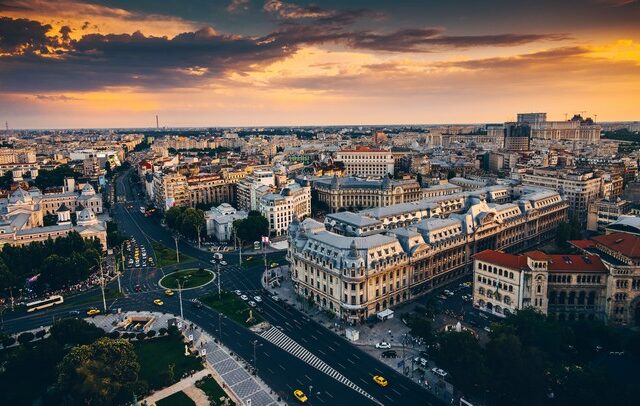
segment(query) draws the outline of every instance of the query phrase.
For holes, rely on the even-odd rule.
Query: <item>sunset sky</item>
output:
[[[514,119],[517,112],[545,111],[552,120],[583,111],[601,121],[640,120],[640,0],[452,0],[286,1],[272,0],[90,1],[75,0],[0,0],[0,120],[15,128],[154,127],[157,113],[163,126],[227,126],[500,122]]]

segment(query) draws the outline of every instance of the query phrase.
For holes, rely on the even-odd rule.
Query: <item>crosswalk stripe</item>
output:
[[[272,327],[259,335],[263,338],[286,351],[334,379],[375,402],[380,405],[382,404],[343,375],[302,346],[275,327]]]

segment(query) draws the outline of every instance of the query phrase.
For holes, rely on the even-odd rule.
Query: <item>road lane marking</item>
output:
[[[323,355],[325,355],[327,354],[323,351],[319,349],[317,351]]]
[[[347,358],[347,362],[348,361],[355,365],[357,363],[349,358]]]
[[[312,381],[312,380],[309,376],[305,374],[304,376],[310,381]]]
[[[395,389],[392,388],[392,391],[398,395],[401,395],[401,393]]]
[[[331,397],[333,400],[334,396],[330,394],[332,393],[327,392],[325,392],[327,396]]]
[[[283,368],[283,366],[279,364],[279,366],[284,372],[286,370],[284,366]]]
[[[337,363],[337,366],[338,364],[341,368],[346,369],[346,367],[340,363]]]
[[[399,386],[406,390],[409,390],[407,387],[400,383],[397,385]]]

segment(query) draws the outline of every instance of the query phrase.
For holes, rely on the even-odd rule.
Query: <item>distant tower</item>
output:
[[[159,119],[157,114],[156,117],[156,128],[159,129]]]

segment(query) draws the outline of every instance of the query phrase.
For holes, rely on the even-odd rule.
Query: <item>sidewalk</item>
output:
[[[191,376],[183,379],[175,384],[158,391],[154,393],[145,399],[143,400],[150,406],[155,405],[156,402],[167,397],[191,387],[194,386],[195,382],[204,377],[208,375],[211,372],[206,368]]]
[[[269,406],[284,405],[285,403],[277,401],[272,389],[257,376],[253,376],[250,372],[251,367],[249,363],[230,351],[220,343],[216,343],[213,337],[188,320],[182,320],[182,333],[188,339],[191,335],[192,341],[190,346],[206,358],[206,367],[200,377],[211,374],[218,383],[238,405]],[[118,314],[110,314],[87,319],[92,323],[108,332],[112,331],[119,321],[130,315],[137,316],[153,316],[155,319],[151,328],[157,330],[162,327],[168,328],[168,323],[170,319],[180,320],[179,316],[154,312],[129,312]],[[153,394],[148,398],[153,398],[154,402],[192,385],[196,379],[190,385],[178,386],[182,381]],[[155,397],[159,392],[168,391],[175,386],[176,390],[172,392],[167,392],[163,397]]]
[[[376,321],[375,323],[350,326],[341,321],[331,317],[328,312],[322,310],[315,306],[310,308],[309,304],[295,293],[287,265],[276,269],[280,277],[280,286],[272,287],[266,285],[266,274],[262,278],[262,283],[264,288],[273,293],[277,294],[280,298],[296,308],[350,344],[358,347],[365,352],[394,369],[399,373],[407,376],[418,384],[426,388],[435,395],[447,402],[451,401],[452,386],[433,374],[430,370],[434,365],[431,361],[423,374],[412,361],[422,350],[426,350],[425,346],[411,340],[404,347],[404,363],[402,342],[405,335],[409,335],[411,329],[402,322],[402,315],[409,312],[420,303],[414,302],[402,306],[395,311],[395,317],[384,321]],[[397,354],[397,358],[382,358],[382,350],[375,348],[375,344],[383,341],[390,343]],[[347,340],[345,331],[347,327],[354,328],[359,331],[359,340],[355,342]]]

